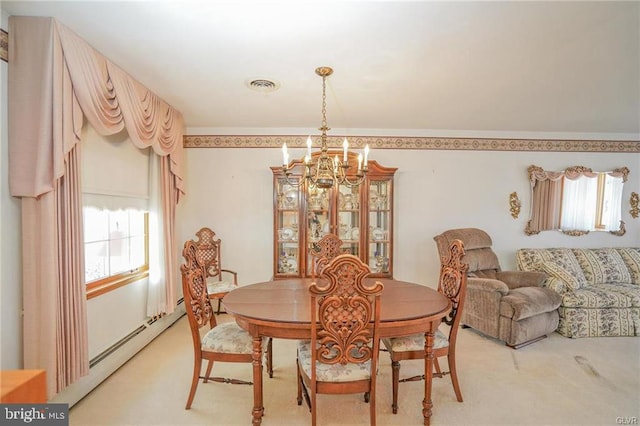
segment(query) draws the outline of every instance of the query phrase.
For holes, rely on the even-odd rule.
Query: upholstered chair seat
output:
[[[223,353],[246,354],[251,354],[253,350],[252,344],[253,340],[252,336],[234,322],[222,323],[211,329],[202,337],[201,348],[204,351]],[[263,338],[263,346],[267,346],[268,338]]]
[[[367,361],[363,363],[329,364],[316,362],[316,376],[318,381],[325,382],[346,382],[364,380],[370,380],[371,362]],[[311,377],[311,362],[312,357],[310,340],[304,340],[298,342],[298,359],[303,372]],[[334,357],[337,356],[337,351],[333,350]],[[327,358],[331,358],[330,354]]]
[[[388,338],[382,340],[385,347],[394,352],[420,351],[424,350],[425,338],[423,333],[413,335],[393,338],[392,339]],[[434,342],[434,349],[438,349],[448,347],[449,345],[448,337],[439,329],[436,332]]]
[[[216,278],[209,277],[206,281],[207,285],[207,291],[211,298],[215,295],[226,294],[238,287],[233,281],[221,281]]]

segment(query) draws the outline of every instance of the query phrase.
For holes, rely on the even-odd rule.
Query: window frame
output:
[[[145,264],[139,267],[128,271],[122,272],[92,281],[85,283],[86,295],[87,300],[91,299],[137,281],[149,277],[149,212],[144,212],[144,218]]]

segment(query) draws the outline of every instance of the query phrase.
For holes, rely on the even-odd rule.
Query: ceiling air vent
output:
[[[259,78],[255,79],[248,80],[248,86],[253,90],[261,92],[273,92],[279,88],[279,84],[272,80]]]

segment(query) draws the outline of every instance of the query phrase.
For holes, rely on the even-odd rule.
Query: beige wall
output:
[[[408,150],[373,150],[371,157],[383,165],[398,168],[396,176],[394,276],[399,279],[419,282],[434,287],[437,279],[438,261],[433,237],[448,228],[465,227],[479,227],[489,232],[504,269],[515,268],[515,250],[522,247],[570,246],[575,247],[620,246],[640,246],[640,218],[632,219],[629,214],[628,200],[631,191],[640,192],[640,153],[521,152]],[[224,266],[238,271],[240,284],[269,280],[272,275],[272,175],[269,167],[282,163],[280,149],[222,148],[187,148],[186,153],[186,171],[187,195],[178,208],[177,236],[180,244],[203,226],[212,227],[223,241]],[[601,171],[627,165],[631,171],[624,193],[623,219],[626,223],[627,233],[622,238],[600,232],[580,237],[571,237],[555,231],[547,231],[535,236],[527,236],[523,231],[529,216],[529,186],[526,169],[531,163],[552,170],[560,170],[573,165],[583,165]],[[514,221],[509,212],[509,194],[516,190],[522,201],[522,214]],[[292,150],[292,158],[302,157],[303,151]]]

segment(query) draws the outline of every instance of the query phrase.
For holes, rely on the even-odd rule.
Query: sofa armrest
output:
[[[501,271],[496,273],[496,278],[502,281],[511,289],[522,287],[542,287],[547,278],[546,274],[542,272],[524,271]]]
[[[563,280],[560,279],[555,277],[548,277],[548,278],[545,283],[544,286],[553,290],[559,294],[562,295],[571,291]]]
[[[485,292],[492,293],[500,293],[504,295],[508,294],[509,290],[508,286],[503,282],[499,280],[486,278],[468,277],[467,280],[467,289],[469,290]]]

